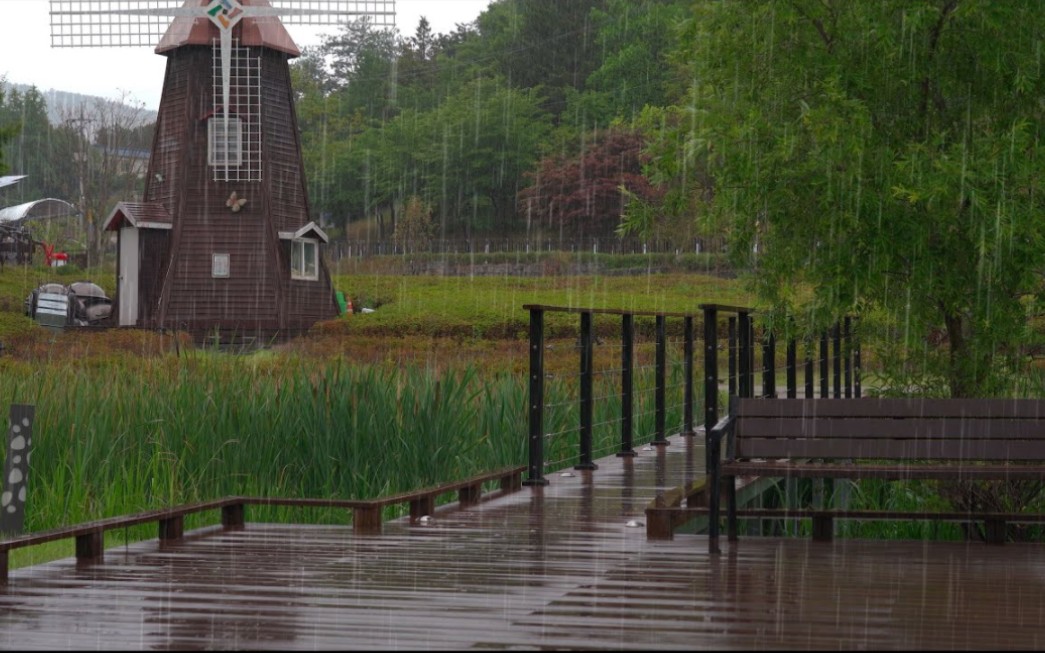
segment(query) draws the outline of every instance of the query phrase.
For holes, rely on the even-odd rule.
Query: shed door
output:
[[[139,229],[125,224],[120,231],[119,245],[120,249],[118,288],[119,320],[119,326],[136,326],[138,319],[138,286],[140,261],[139,256]]]

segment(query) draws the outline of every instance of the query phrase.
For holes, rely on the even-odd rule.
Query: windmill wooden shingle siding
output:
[[[227,108],[223,102],[221,65],[215,44],[219,31],[207,18],[176,18],[156,50],[168,59],[143,203],[118,203],[106,223],[106,229],[119,231],[118,293],[116,314],[121,325],[187,330],[200,340],[216,336],[225,342],[254,338],[263,341],[301,334],[316,322],[337,316],[337,305],[322,250],[328,237],[311,221],[288,63],[299,52],[277,18],[243,18],[232,30],[233,47]]]

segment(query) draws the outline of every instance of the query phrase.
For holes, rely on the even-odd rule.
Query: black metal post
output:
[[[753,396],[751,368],[751,333],[750,318],[748,312],[740,312],[738,318],[738,333],[739,339],[738,350],[738,396],[748,398]]]
[[[788,339],[786,351],[786,370],[787,398],[797,398],[797,344],[795,339],[792,337]]]
[[[860,341],[858,333],[854,329],[854,339],[855,341],[853,357],[854,375],[854,395],[857,399],[861,397],[861,350]]]
[[[703,311],[704,329],[704,414],[706,469],[709,469],[711,447],[709,442],[712,429],[718,420],[718,367],[717,344],[717,310],[713,307],[705,307]]]
[[[820,394],[821,398],[825,398],[829,396],[829,373],[828,360],[829,356],[828,341],[828,332],[825,330],[822,334],[820,342],[820,362],[819,366],[820,376]]]
[[[834,355],[833,366],[834,398],[841,398],[842,394],[841,383],[842,383],[841,372],[841,329],[839,323],[836,322],[832,329],[833,349]]]
[[[655,319],[656,339],[656,368],[655,391],[655,437],[651,444],[668,444],[666,437],[666,406],[665,402],[666,392],[666,317],[658,314]]]
[[[775,338],[772,333],[764,334],[763,343],[763,363],[762,370],[763,382],[763,398],[775,398],[776,394],[775,377]]]
[[[814,347],[814,343],[807,340],[805,344],[804,376],[805,398],[815,398],[814,387],[814,365],[812,356],[812,352]]]
[[[579,463],[573,468],[578,469],[597,469],[592,460],[593,402],[593,350],[592,327],[592,312],[582,312],[580,318],[580,450]]]
[[[621,457],[637,455],[633,448],[633,376],[634,354],[634,315],[625,313],[622,317],[621,400],[621,449],[617,455]]]
[[[728,319],[728,347],[727,351],[728,371],[728,397],[736,396],[738,388],[737,379],[737,361],[738,353],[737,330],[737,318],[731,315]],[[706,427],[710,429],[713,424]]]
[[[693,436],[693,373],[694,341],[693,318],[687,315],[684,319],[684,366],[683,429],[682,436]]]
[[[529,455],[528,478],[523,480],[523,485],[546,485],[550,482],[543,477],[543,418],[544,384],[543,352],[544,348],[543,310],[539,308],[531,308],[529,333],[530,345],[529,416]]]
[[[852,379],[852,363],[851,358],[852,354],[851,329],[851,320],[850,316],[845,316],[843,324],[844,352],[844,396],[851,399],[853,390]]]

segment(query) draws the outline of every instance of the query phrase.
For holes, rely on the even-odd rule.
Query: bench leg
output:
[[[738,540],[737,531],[737,506],[736,483],[736,477],[729,476],[724,478],[726,483],[727,507],[728,533],[728,540],[734,542]]]
[[[6,585],[8,581],[9,565],[9,550],[0,551],[0,586]]]

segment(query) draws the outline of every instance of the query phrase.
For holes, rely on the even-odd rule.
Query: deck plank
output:
[[[710,558],[705,536],[679,533],[670,541],[647,541],[644,528],[627,527],[628,520],[644,521],[644,505],[657,494],[699,476],[704,449],[675,436],[670,446],[640,451],[638,458],[599,458],[599,470],[549,474],[547,487],[534,486],[458,511],[439,511],[430,525],[410,525],[407,519],[387,523],[381,536],[354,536],[350,526],[284,525],[250,523],[242,530],[200,529],[175,542],[150,541],[106,550],[104,564],[78,567],[74,558],[12,571],[8,585],[0,589],[0,649],[505,649],[512,648],[696,650],[701,649],[1045,649],[1045,558],[1041,544],[1004,545],[843,540],[825,543],[796,539],[746,537],[737,543],[723,542],[723,554]]]

